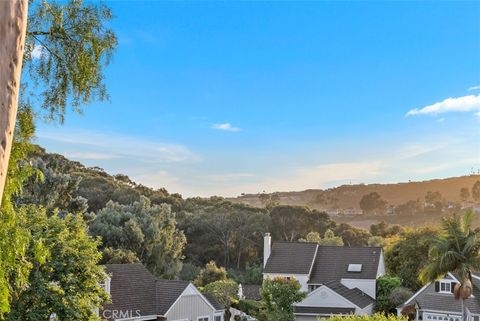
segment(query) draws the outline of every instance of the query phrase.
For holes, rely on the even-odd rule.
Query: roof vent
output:
[[[349,264],[348,267],[348,272],[361,272],[362,270],[362,264]]]

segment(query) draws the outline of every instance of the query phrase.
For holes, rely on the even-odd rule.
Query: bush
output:
[[[389,297],[390,302],[396,307],[402,304],[408,300],[409,298],[413,296],[413,292],[410,290],[404,287],[400,287],[393,289],[390,294]]]

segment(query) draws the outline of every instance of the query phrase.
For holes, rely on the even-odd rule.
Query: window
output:
[[[362,264],[349,264],[348,267],[348,272],[361,272],[362,270]]]
[[[222,321],[223,317],[222,319],[222,315],[215,315],[214,317],[214,321]]]
[[[209,317],[208,316],[204,316],[202,317],[198,317],[197,321],[198,320],[199,321],[209,321]]]
[[[440,290],[439,292],[447,293],[451,293],[451,282],[440,282]]]

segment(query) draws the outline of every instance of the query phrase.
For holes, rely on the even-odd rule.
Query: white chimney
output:
[[[264,269],[270,256],[271,252],[271,237],[270,233],[265,233],[264,240],[264,259],[263,263]]]

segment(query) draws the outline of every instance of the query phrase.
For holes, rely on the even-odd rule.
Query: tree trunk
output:
[[[18,104],[18,99],[24,47],[27,22],[28,4],[28,0],[0,0],[0,107],[0,204],[2,199],[12,145]]]

